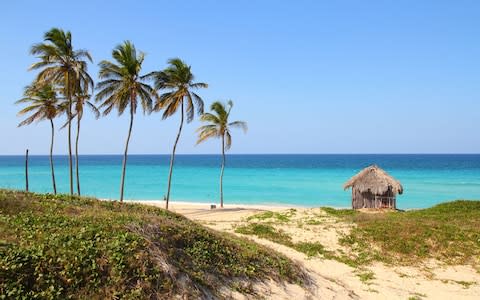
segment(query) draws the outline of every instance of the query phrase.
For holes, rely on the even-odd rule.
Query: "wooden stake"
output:
[[[28,172],[28,156],[29,150],[27,149],[26,148],[25,164],[25,169],[26,185],[26,189],[27,193],[29,191],[29,187]]]

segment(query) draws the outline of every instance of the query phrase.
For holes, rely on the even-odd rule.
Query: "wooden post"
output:
[[[27,149],[26,148],[25,164],[25,169],[26,185],[26,189],[27,193],[29,191],[29,187],[28,172],[28,156],[29,150]]]

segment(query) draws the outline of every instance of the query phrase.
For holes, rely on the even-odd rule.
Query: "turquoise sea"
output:
[[[377,164],[399,180],[404,187],[404,194],[398,197],[398,206],[403,209],[428,207],[441,202],[457,199],[480,199],[480,155],[413,155],[228,155],[224,179],[225,203],[244,204],[284,204],[313,207],[318,206],[350,207],[350,191],[344,191],[342,187],[345,182],[363,168],[371,164]],[[171,201],[217,203],[218,197],[220,155],[177,155],[173,176]],[[160,200],[165,195],[170,155],[130,155],[128,161],[125,194],[125,199]],[[103,198],[115,199],[119,197],[119,189],[122,155],[85,155],[80,157],[82,194]],[[24,189],[24,156],[0,156],[0,188]],[[29,169],[30,179],[30,190],[38,192],[51,192],[51,180],[48,156],[31,156]],[[60,192],[68,192],[68,156],[55,156],[57,184]]]

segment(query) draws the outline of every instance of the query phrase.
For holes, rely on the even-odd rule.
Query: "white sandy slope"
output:
[[[318,257],[310,258],[294,249],[259,238],[248,236],[252,240],[275,250],[304,265],[314,281],[311,288],[305,289],[295,285],[288,285],[280,286],[274,282],[256,287],[261,295],[268,299],[425,299],[480,299],[480,273],[470,266],[446,266],[434,261],[429,261],[417,267],[405,266],[392,267],[377,263],[362,270],[355,269],[338,261],[325,259]],[[247,217],[266,210],[282,212],[290,208],[279,206],[245,205],[227,205],[222,209],[210,209],[210,204],[206,204],[178,202],[170,202],[170,210],[184,215],[189,218],[216,230],[233,233],[236,226],[245,222]],[[297,208],[295,216],[292,223],[308,220],[311,216],[322,216],[322,223],[308,226],[288,225],[279,225],[282,230],[291,235],[294,242],[305,241],[320,241],[328,250],[334,250],[340,246],[338,240],[342,233],[348,232],[350,226],[330,217],[321,209]],[[164,207],[164,201],[134,201],[134,202]],[[360,273],[373,272],[374,279],[366,281],[360,280]],[[233,293],[229,296],[239,299],[248,299],[239,294]]]

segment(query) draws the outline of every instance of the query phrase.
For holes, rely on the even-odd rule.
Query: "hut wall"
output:
[[[352,208],[354,209],[367,208],[374,208],[375,206],[375,196],[373,193],[369,192],[360,192],[358,189],[354,188],[352,190]]]
[[[352,190],[352,209],[371,208],[375,208],[386,207],[390,205],[392,208],[396,209],[396,199],[394,193],[390,190],[383,194],[377,196],[386,197],[391,197],[393,198],[390,203],[384,198],[382,203],[375,202],[375,194],[368,192],[360,192],[355,186]]]

